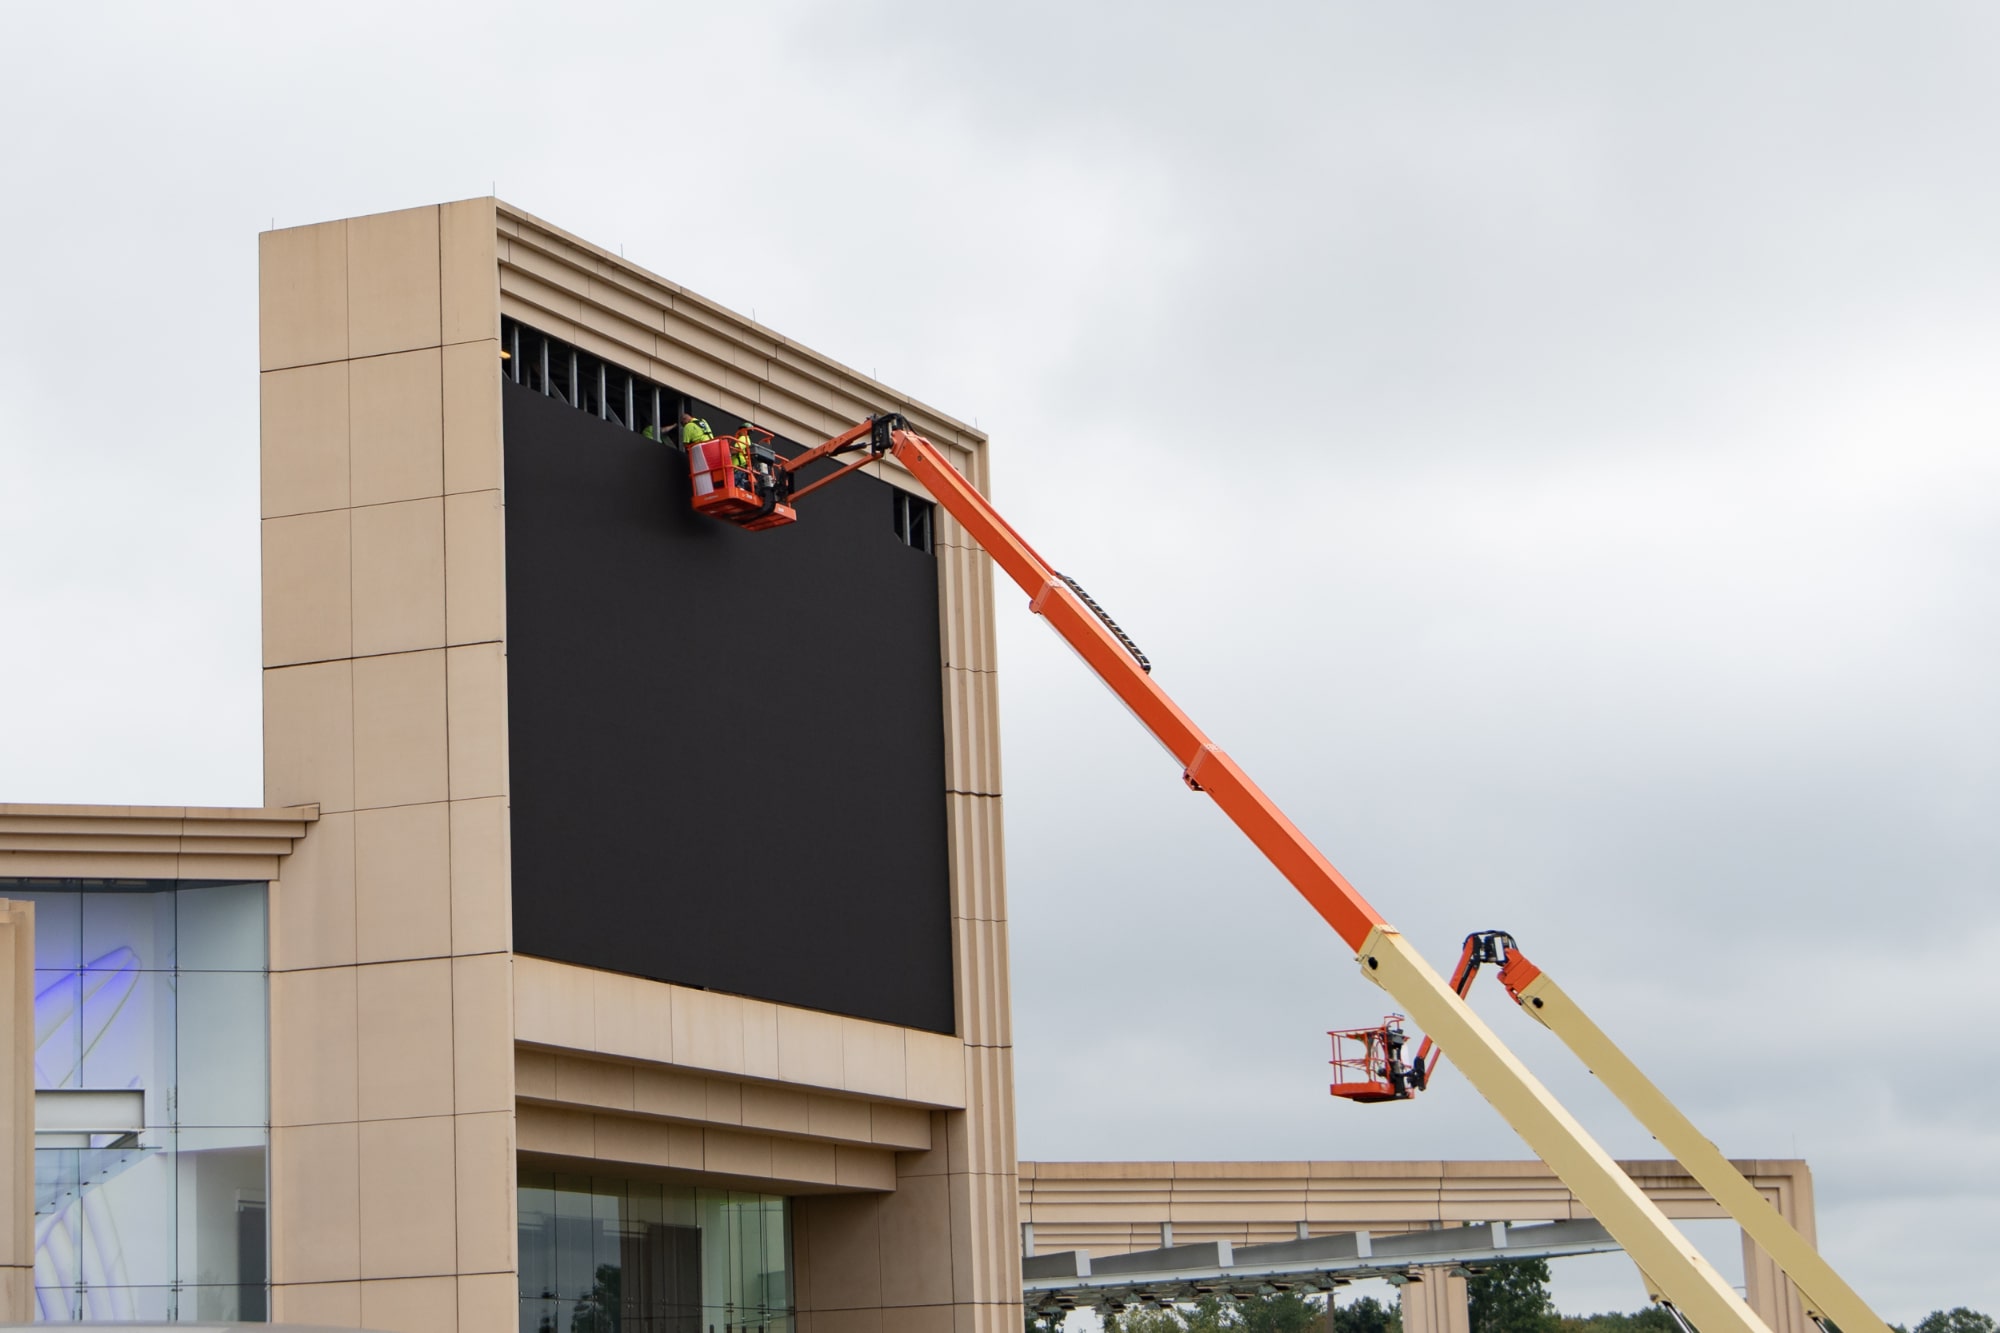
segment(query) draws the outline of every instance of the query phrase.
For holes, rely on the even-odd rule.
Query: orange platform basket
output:
[[[735,438],[726,436],[686,445],[694,510],[755,531],[796,521],[796,512],[783,503],[767,506],[758,488],[758,478],[753,469],[762,464],[768,467],[770,455],[766,446],[762,460],[753,454],[750,468],[736,466],[734,461]],[[753,438],[762,435],[757,443],[767,446],[772,436],[752,428]]]
[[[1330,1032],[1334,1081],[1329,1089],[1332,1096],[1363,1103],[1405,1099],[1412,1094],[1407,1073],[1395,1073],[1404,1043],[1403,1015],[1394,1014],[1386,1016],[1379,1026]]]

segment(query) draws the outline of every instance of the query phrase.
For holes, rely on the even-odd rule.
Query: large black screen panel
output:
[[[504,387],[508,634],[515,948],[526,954],[948,1033],[954,1028],[936,559],[897,537],[891,487],[860,473],[812,495],[793,526],[753,534],[691,512],[683,454],[511,383]]]

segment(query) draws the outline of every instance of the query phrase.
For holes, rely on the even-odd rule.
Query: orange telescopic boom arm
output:
[[[1389,992],[1408,1015],[1453,1052],[1454,1063],[1702,1333],[1769,1333],[1768,1329],[1649,1199],[1469,1008],[1460,994],[1424,961],[1236,764],[1208,738],[1151,677],[1149,664],[1118,628],[1021,536],[927,438],[911,430],[901,415],[883,413],[757,475],[762,505],[753,511],[714,505],[715,515],[750,529],[793,520],[792,502],[878,458],[894,457],[1029,598],[1030,609],[1045,619],[1175,759],[1190,790],[1207,793],[1353,951],[1365,976]],[[794,488],[799,469],[856,451],[864,456],[803,487]],[[696,494],[695,508],[714,502]]]

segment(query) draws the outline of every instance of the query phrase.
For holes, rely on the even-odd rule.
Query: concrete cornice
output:
[[[1121,1245],[1132,1225],[1215,1226],[1223,1238],[1250,1240],[1279,1238],[1299,1221],[1383,1230],[1490,1220],[1554,1220],[1588,1217],[1588,1212],[1546,1165],[1536,1160],[1408,1161],[1148,1162],[1021,1162],[1018,1167],[1022,1215],[1051,1237],[1052,1247]],[[1618,1163],[1671,1218],[1700,1218],[1726,1215],[1678,1162],[1667,1160],[1632,1160]],[[1747,1179],[1804,1228],[1810,1227],[1811,1170],[1803,1160],[1756,1160],[1734,1162]]]
[[[635,370],[677,383],[702,398],[805,440],[839,431],[873,411],[901,410],[922,433],[957,454],[959,465],[970,473],[987,436],[978,429],[505,202],[496,200],[504,312]]]
[[[1551,1169],[1538,1160],[1426,1160],[1404,1160],[1037,1162],[1020,1162],[1021,1179],[1114,1181],[1119,1180],[1267,1180],[1287,1178],[1329,1178],[1374,1180],[1432,1178],[1488,1178],[1555,1177]],[[1810,1177],[1809,1166],[1802,1159],[1739,1159],[1732,1164],[1750,1179]],[[1668,1159],[1638,1159],[1619,1162],[1620,1167],[1632,1176],[1689,1178],[1682,1164]]]
[[[47,878],[186,879],[270,880],[276,878],[279,862],[320,815],[317,805],[273,808],[182,807],[27,804],[0,804],[0,877]]]

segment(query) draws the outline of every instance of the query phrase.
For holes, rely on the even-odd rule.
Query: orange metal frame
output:
[[[738,467],[734,462],[735,435],[718,435],[709,440],[687,444],[690,479],[696,484],[692,502],[694,510],[755,531],[795,521],[795,510],[782,503],[766,508],[752,467]],[[753,443],[767,444],[773,439],[771,433],[752,426]],[[705,478],[709,489],[702,490],[700,484]]]
[[[1358,1102],[1367,1103],[1403,1099],[1409,1094],[1389,1077],[1389,1064],[1394,1057],[1390,1040],[1391,1032],[1400,1034],[1403,1016],[1391,1013],[1376,1027],[1333,1031],[1328,1034],[1332,1041],[1332,1057],[1329,1062],[1335,1071],[1335,1081],[1330,1087],[1331,1095]]]

